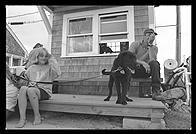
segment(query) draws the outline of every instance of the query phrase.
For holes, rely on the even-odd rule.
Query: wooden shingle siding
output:
[[[147,8],[145,8],[138,10],[138,7],[134,7],[135,10],[133,11],[135,11],[134,16],[143,16],[148,15],[148,11]]]
[[[134,19],[137,21],[134,21],[138,23],[139,22],[143,22],[147,20],[148,20],[148,15],[142,15],[138,16],[134,16]]]
[[[51,46],[52,50],[54,48],[61,48],[62,46],[62,42],[60,41],[56,41],[52,43]],[[61,53],[60,51],[59,54]]]
[[[62,73],[59,79],[69,81],[70,79],[73,80],[77,80],[91,77],[96,76],[101,74],[102,69],[105,69],[110,70],[113,62],[116,57],[117,56],[87,57],[75,57],[71,58],[65,57],[61,57],[62,38],[63,22],[63,15],[74,11],[62,11],[63,7],[60,12],[54,12],[53,22],[52,29],[52,36],[51,51],[52,53],[57,59],[61,69]],[[107,79],[108,81],[109,76],[103,76],[99,78],[108,78],[103,81],[95,81],[93,82],[87,81],[83,83],[77,83],[69,84],[65,86],[59,86],[59,88],[58,92],[61,93],[82,94],[106,95],[108,94]],[[149,26],[148,7],[149,6],[134,6],[134,23],[135,41],[142,40],[143,30]],[[132,96],[138,96],[139,92],[138,87],[136,87],[133,88],[132,87],[128,94]],[[90,10],[90,8],[88,9],[83,9],[77,11]],[[114,93],[116,95],[115,87],[114,89],[113,87]],[[132,83],[132,84],[133,86],[138,84]]]
[[[85,78],[95,76],[100,74],[101,70],[105,68],[105,69],[110,70],[112,66],[113,60],[115,57],[114,58],[108,57],[103,57],[105,58],[99,57],[94,57],[90,58],[64,58],[60,60],[59,59],[59,64],[62,72],[67,72],[65,77],[70,78],[68,77],[81,78]]]
[[[57,21],[63,20],[63,14],[65,13],[54,13],[53,21],[53,25],[56,24],[56,20]]]
[[[6,28],[6,53],[14,54],[20,56],[25,57],[25,52],[24,51],[14,38],[8,30]]]
[[[62,42],[62,36],[52,36],[52,38],[53,42]],[[61,44],[62,44],[63,43],[61,43]]]
[[[148,7],[146,6],[134,6],[134,24],[135,36],[135,40],[138,41],[142,39],[143,32],[149,25],[148,9]]]
[[[56,26],[63,25],[63,20],[62,22],[63,18],[59,18],[59,20],[55,20],[53,23],[53,27]]]
[[[62,24],[60,25],[53,25],[53,29],[54,33],[56,31],[62,31]],[[62,20],[61,19],[61,21],[62,21]]]
[[[62,27],[61,27],[58,29],[52,30],[53,37],[58,36],[62,37],[62,29],[61,31]]]
[[[134,11],[135,11],[148,10],[148,7],[146,6],[134,6]]]
[[[145,27],[148,27],[148,21],[144,21],[140,22],[137,22],[135,26],[135,30],[137,28]]]
[[[108,82],[106,81],[82,81],[84,82],[69,83],[65,84],[67,85],[59,86],[58,91],[58,93],[65,94],[72,94],[89,95],[102,95],[107,96],[109,91],[108,92],[108,88],[107,86]],[[131,87],[128,92],[128,96],[132,96],[137,97],[139,96],[139,92],[138,87]],[[116,90],[115,83],[113,87],[112,91],[113,89],[113,94],[111,94],[115,96],[117,95]]]

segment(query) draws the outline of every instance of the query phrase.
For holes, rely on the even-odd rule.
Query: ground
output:
[[[42,115],[43,120],[41,125],[32,125],[33,119],[33,115],[32,111],[27,110],[27,122],[24,128],[20,128],[23,129],[41,129],[55,128],[62,129],[121,129],[122,127],[122,117],[108,116],[93,115],[81,114],[65,113],[49,112],[41,112],[41,117]],[[5,127],[7,130],[12,129],[19,129],[14,127],[17,123],[19,119],[19,117],[17,113],[14,113],[6,122],[6,127]]]
[[[118,129],[122,129],[122,127],[123,117],[110,116],[96,115],[83,114],[69,113],[51,112],[41,111],[41,115],[43,119],[42,124],[38,125],[34,125],[32,124],[33,120],[33,112],[29,110],[27,110],[27,122],[24,128],[19,128],[21,129],[72,129]],[[185,119],[185,116],[180,120],[176,118],[175,120],[174,117],[175,115],[165,115],[165,119],[167,119],[166,125],[166,129],[180,129],[178,128],[187,129],[191,129],[188,127],[191,127],[190,121],[187,121],[187,116]],[[19,129],[14,127],[15,126],[19,120],[19,115],[16,111],[6,122],[6,126],[4,127],[8,130],[13,129]],[[188,124],[185,123],[189,122],[188,123]]]

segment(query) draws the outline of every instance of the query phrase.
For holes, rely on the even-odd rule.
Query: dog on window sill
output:
[[[106,43],[101,43],[100,46],[100,54],[109,53],[113,53],[112,49],[106,45],[108,44]]]

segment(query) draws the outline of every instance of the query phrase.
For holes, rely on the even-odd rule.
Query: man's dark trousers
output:
[[[139,63],[135,71],[135,74],[133,74],[133,78],[147,78],[151,76],[152,80],[152,84],[151,82],[152,88],[152,94],[160,94],[160,84],[161,86],[160,77],[160,63],[158,61],[154,60],[153,60],[149,62],[150,68],[150,73],[146,73],[146,71],[144,67],[141,65]]]

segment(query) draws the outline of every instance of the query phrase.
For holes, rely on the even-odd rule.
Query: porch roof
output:
[[[114,7],[115,6],[111,6],[107,5],[108,6],[102,5],[103,6],[95,5],[83,5],[79,6],[69,5],[45,5],[47,6],[43,6],[47,11],[51,13],[55,12],[68,11],[74,11],[84,9],[97,9],[110,7]]]

